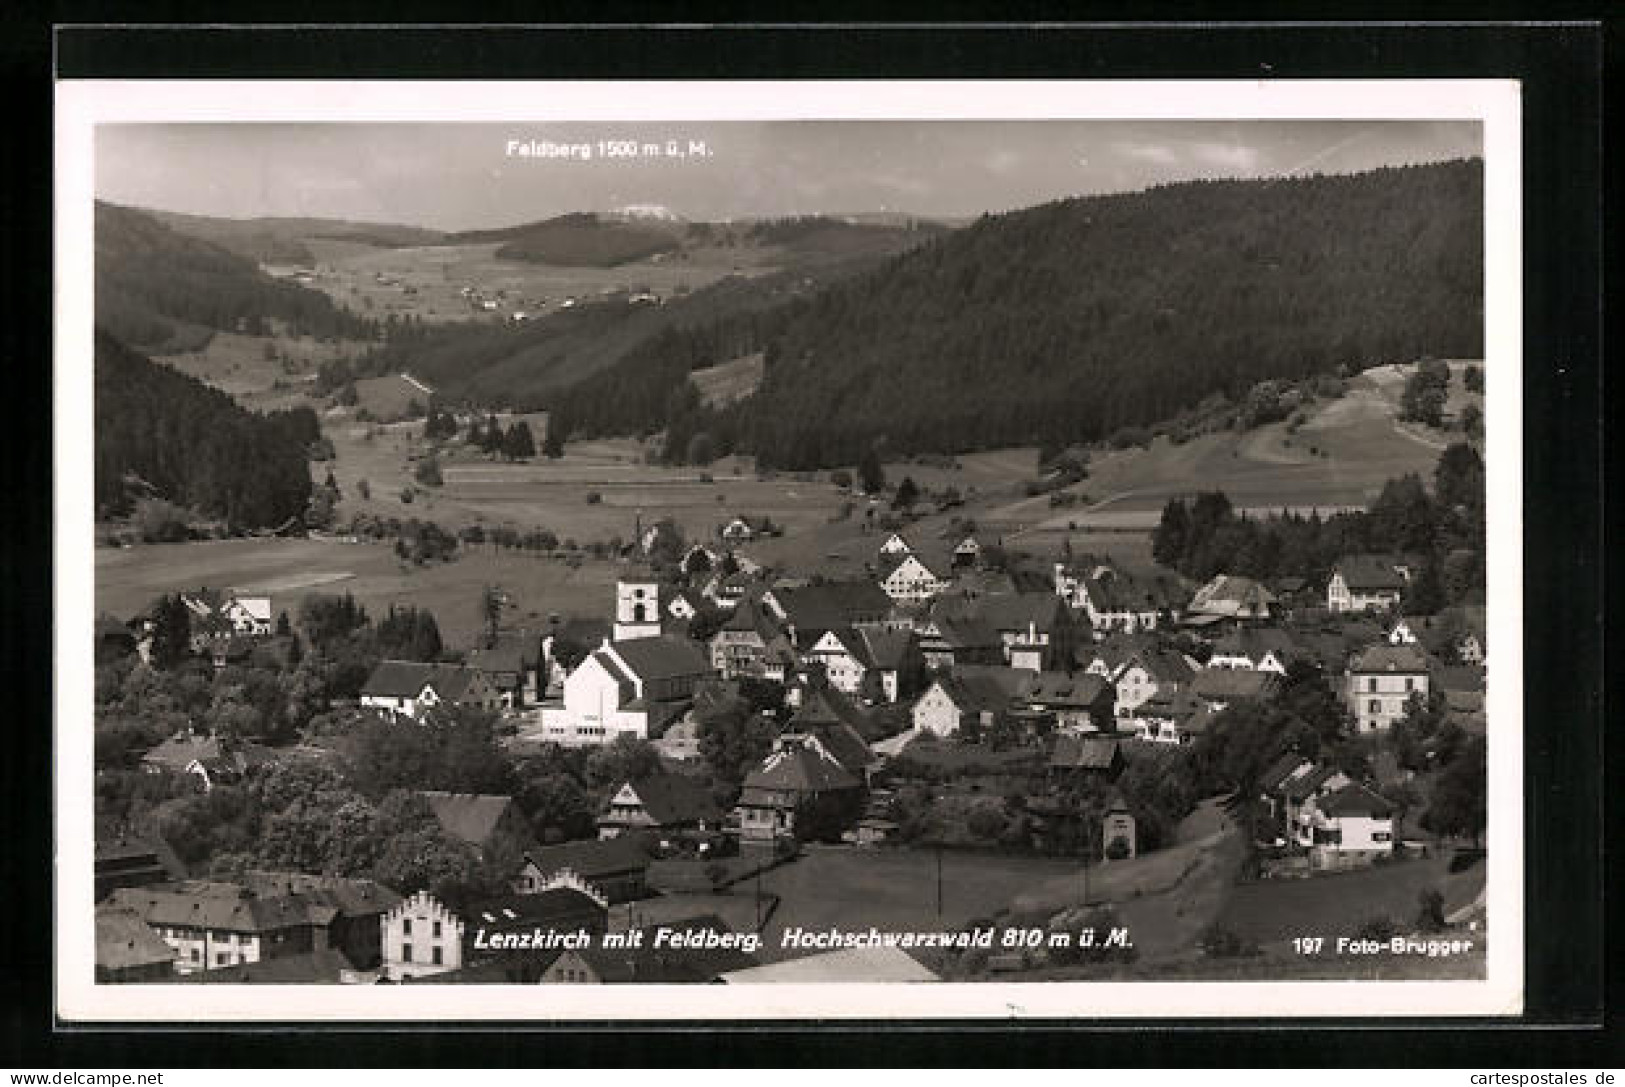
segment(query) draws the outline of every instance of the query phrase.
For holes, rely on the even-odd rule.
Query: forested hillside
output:
[[[151,216],[175,230],[212,243],[258,263],[309,265],[316,262],[305,241],[311,239],[335,239],[386,248],[439,244],[443,232],[412,226],[305,217],[259,217],[248,219],[235,219],[162,211],[147,211]]]
[[[504,242],[495,253],[499,258],[565,266],[613,267],[677,249],[684,229],[680,224],[675,228],[665,225],[604,219],[593,213],[573,213],[540,222],[514,227],[466,232],[449,236],[448,241],[460,243]]]
[[[127,510],[134,487],[242,529],[276,526],[305,511],[311,488],[306,447],[320,435],[317,419],[309,408],[263,416],[240,408],[229,396],[132,351],[98,327],[95,339],[95,488],[99,515],[119,515]]]
[[[211,330],[266,332],[273,321],[285,323],[295,334],[370,338],[372,324],[334,304],[325,294],[266,276],[250,259],[166,226],[149,214],[133,209],[97,202],[95,220],[95,283],[97,322],[124,343],[160,352],[198,345]]]
[[[955,451],[1015,444],[1096,440],[1122,427],[1159,421],[1219,391],[1235,399],[1261,379],[1291,378],[1429,355],[1477,357],[1482,354],[1482,162],[1474,160],[1345,176],[1181,183],[1138,193],[1074,199],[983,219],[749,323],[677,330],[549,405],[579,433],[634,432],[670,426],[668,450],[679,455],[695,432],[709,433],[711,448],[748,450],[781,469],[851,463],[882,438],[894,452]],[[766,352],[766,376],[756,395],[722,411],[705,410],[686,388],[686,371],[754,350]],[[700,357],[719,339],[729,353]]]

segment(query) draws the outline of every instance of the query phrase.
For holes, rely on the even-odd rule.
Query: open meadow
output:
[[[352,593],[374,618],[384,615],[391,604],[410,604],[433,611],[445,643],[452,648],[471,648],[481,630],[480,599],[484,585],[497,585],[512,602],[504,621],[514,625],[543,624],[550,613],[596,617],[612,614],[616,563],[587,560],[577,568],[541,555],[483,547],[460,549],[459,558],[449,563],[416,568],[399,560],[388,543],[346,543],[341,537],[303,539],[244,539],[97,549],[96,554],[96,610],[125,618],[148,606],[158,595],[205,586],[271,596],[273,610],[296,614],[300,600],[311,594]]]

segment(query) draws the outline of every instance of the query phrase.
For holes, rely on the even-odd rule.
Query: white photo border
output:
[[[138,1023],[426,1021],[449,1023],[494,1020],[566,1023],[617,1021],[1308,1019],[1331,1017],[1498,1017],[1519,1015],[1524,1007],[1522,274],[1521,105],[1518,81],[1420,80],[531,82],[519,81],[58,81],[55,96],[54,586],[55,992],[58,1020],[74,1023]],[[553,121],[946,120],[1457,120],[1482,122],[1484,169],[1488,637],[1497,655],[1489,694],[1487,923],[1490,933],[1485,979],[1472,981],[1140,982],[950,983],[918,986],[902,1000],[894,983],[750,986],[284,986],[96,985],[94,975],[92,702],[94,587],[92,407],[94,138],[97,125],[146,123],[547,122]]]

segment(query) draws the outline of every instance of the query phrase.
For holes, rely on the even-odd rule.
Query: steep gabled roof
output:
[[[653,637],[611,643],[613,654],[623,661],[645,684],[670,679],[704,675],[710,671],[710,666],[696,645],[689,641],[663,637]]]
[[[622,836],[608,839],[587,839],[527,850],[526,856],[544,874],[569,869],[588,881],[630,871],[646,870],[651,859],[634,837]]]
[[[1267,792],[1272,792],[1281,788],[1288,778],[1309,762],[1294,750],[1281,755],[1260,774],[1258,784]]]
[[[1084,672],[1068,673],[1056,671],[1038,672],[1022,697],[1029,703],[1054,707],[1092,707],[1110,687],[1110,683],[1098,674]]]
[[[815,737],[786,735],[780,738],[778,746],[763,759],[744,780],[743,790],[812,793],[859,787],[860,781],[845,768],[836,756]]]
[[[1125,663],[1124,667],[1131,667],[1137,663],[1158,683],[1187,684],[1193,679],[1193,670],[1183,656],[1176,652],[1160,648],[1151,648],[1137,650]]]
[[[436,819],[447,834],[477,847],[483,847],[489,844],[501,821],[511,813],[517,832],[528,838],[528,829],[512,798],[508,796],[423,790],[417,793],[427,801]]]
[[[659,825],[667,825],[718,820],[722,814],[715,800],[707,789],[693,779],[682,775],[662,773],[648,776],[627,783],[637,796],[652,819]],[[618,793],[617,789],[610,792],[611,799]]]
[[[1361,816],[1383,818],[1391,815],[1395,809],[1392,803],[1359,783],[1351,783],[1315,801],[1315,806],[1328,817]]]
[[[398,660],[386,660],[379,663],[361,690],[363,696],[387,698],[416,698],[426,686],[432,686],[438,696],[447,701],[458,701],[466,695],[470,687],[481,676],[479,669],[449,664],[427,663]]]
[[[242,886],[218,881],[187,880],[182,882],[116,889],[105,903],[110,907],[134,910],[148,925],[218,929],[239,932],[263,932],[281,928],[309,925],[326,928],[339,912],[332,907],[316,903],[301,895],[256,896]]]
[[[858,735],[866,740],[877,739],[881,734],[881,724],[876,715],[867,711],[846,695],[825,683],[814,683],[806,687],[801,704],[786,726],[792,731],[815,729],[823,726],[846,725],[854,729]]]
[[[1429,663],[1424,653],[1409,645],[1391,645],[1381,643],[1369,646],[1355,656],[1349,664],[1349,672],[1358,674],[1377,673],[1420,674],[1428,671]]]
[[[907,663],[914,640],[914,635],[908,631],[863,628],[855,631],[857,638],[864,644],[868,666],[884,670],[898,671]]]
[[[1404,577],[1396,570],[1394,561],[1391,557],[1366,554],[1346,556],[1334,566],[1334,573],[1340,573],[1350,590],[1363,591],[1403,590],[1406,583]]]
[[[123,970],[138,967],[174,963],[178,953],[148,925],[139,911],[128,907],[100,906],[95,910],[95,962],[98,969]]]
[[[773,597],[784,610],[788,621],[800,631],[819,631],[848,626],[868,618],[887,615],[892,605],[890,597],[875,583],[866,581],[834,582],[797,588],[774,588]]]
[[[1190,603],[1190,611],[1228,617],[1267,614],[1278,602],[1275,594],[1254,579],[1233,575],[1219,574],[1197,591]]]
[[[1213,644],[1214,653],[1225,656],[1244,656],[1255,662],[1271,651],[1279,658],[1295,657],[1300,651],[1299,646],[1290,634],[1280,628],[1244,626],[1220,636]]]
[[[1279,682],[1273,673],[1243,669],[1209,668],[1197,673],[1192,686],[1193,693],[1200,698],[1217,701],[1244,700],[1261,700],[1271,695]]]

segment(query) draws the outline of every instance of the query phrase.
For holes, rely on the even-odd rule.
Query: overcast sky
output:
[[[1459,158],[1483,153],[1478,122],[1342,121],[996,121],[775,122],[538,124],[183,124],[103,126],[97,134],[97,196],[117,203],[224,217],[318,216],[458,229],[506,225],[574,211],[603,211],[631,204],[660,204],[691,220],[890,210],[953,218],[1026,206],[1065,196],[1131,190],[1183,179],[1355,172],[1381,166]],[[589,145],[592,159],[522,157],[510,153],[509,141]],[[641,146],[636,159],[600,157],[599,140],[631,140]],[[685,155],[644,157],[642,145],[674,140]],[[707,156],[686,154],[692,140],[706,144]]]

